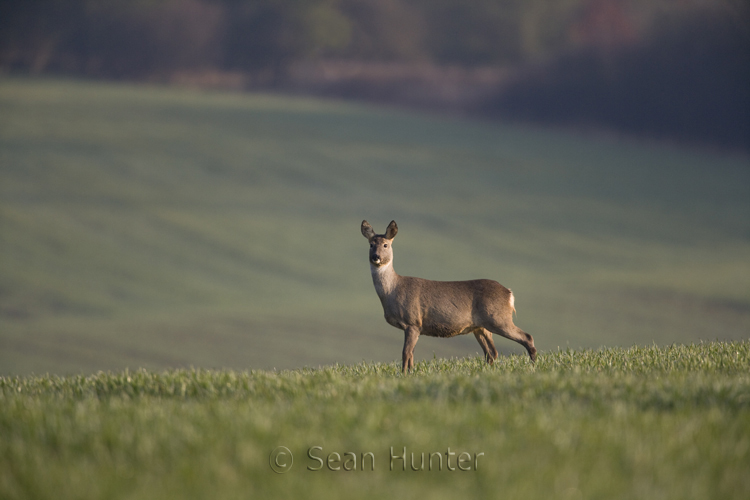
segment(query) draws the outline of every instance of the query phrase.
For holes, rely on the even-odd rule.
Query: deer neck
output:
[[[393,263],[392,260],[384,265],[379,267],[371,264],[371,272],[377,295],[380,297],[381,301],[391,294],[398,284],[399,276],[393,268]]]

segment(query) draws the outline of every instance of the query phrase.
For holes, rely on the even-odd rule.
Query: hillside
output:
[[[398,359],[403,335],[385,323],[369,275],[366,244],[358,229],[365,217],[381,232],[392,218],[399,222],[394,264],[398,273],[445,280],[487,277],[514,289],[519,325],[533,334],[540,349],[682,343],[700,340],[747,338],[750,327],[750,162],[746,158],[683,150],[660,145],[392,111],[330,101],[259,94],[204,93],[155,87],[8,78],[0,80],[0,374],[73,373],[144,367],[284,368]],[[447,340],[420,339],[415,360],[474,354],[480,350],[473,337]],[[506,352],[518,352],[515,344],[500,340],[496,345]]]

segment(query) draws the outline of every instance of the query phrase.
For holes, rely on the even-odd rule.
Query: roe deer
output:
[[[480,280],[445,282],[397,275],[393,267],[393,255],[392,242],[398,231],[397,222],[391,221],[384,235],[377,235],[368,221],[362,221],[361,231],[370,244],[369,259],[374,286],[382,304],[386,321],[393,326],[404,331],[405,337],[402,355],[402,370],[404,374],[413,368],[413,351],[420,334],[446,338],[464,334],[473,333],[483,349],[487,363],[492,364],[498,356],[492,337],[494,333],[524,345],[533,363],[537,353],[532,336],[515,326],[512,319],[514,309],[514,297],[511,290],[492,280]]]

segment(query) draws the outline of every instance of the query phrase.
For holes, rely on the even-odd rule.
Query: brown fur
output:
[[[382,304],[386,321],[393,326],[406,332],[402,357],[402,370],[405,374],[413,368],[413,350],[420,335],[446,338],[464,334],[473,333],[483,350],[487,362],[491,365],[498,356],[492,337],[494,333],[519,343],[525,347],[532,361],[536,359],[536,350],[532,336],[515,326],[512,319],[514,308],[512,291],[493,280],[481,280],[446,282],[398,275],[393,268],[393,256],[392,243],[399,229],[394,220],[390,223],[384,235],[377,235],[367,221],[362,221],[361,231],[370,243],[370,263],[374,286]]]

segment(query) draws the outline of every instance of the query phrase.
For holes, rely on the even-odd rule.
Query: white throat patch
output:
[[[380,266],[376,266],[373,264],[371,264],[371,272],[374,274],[382,274],[389,271],[389,270],[392,266],[393,261],[392,260],[387,263],[387,264]]]

